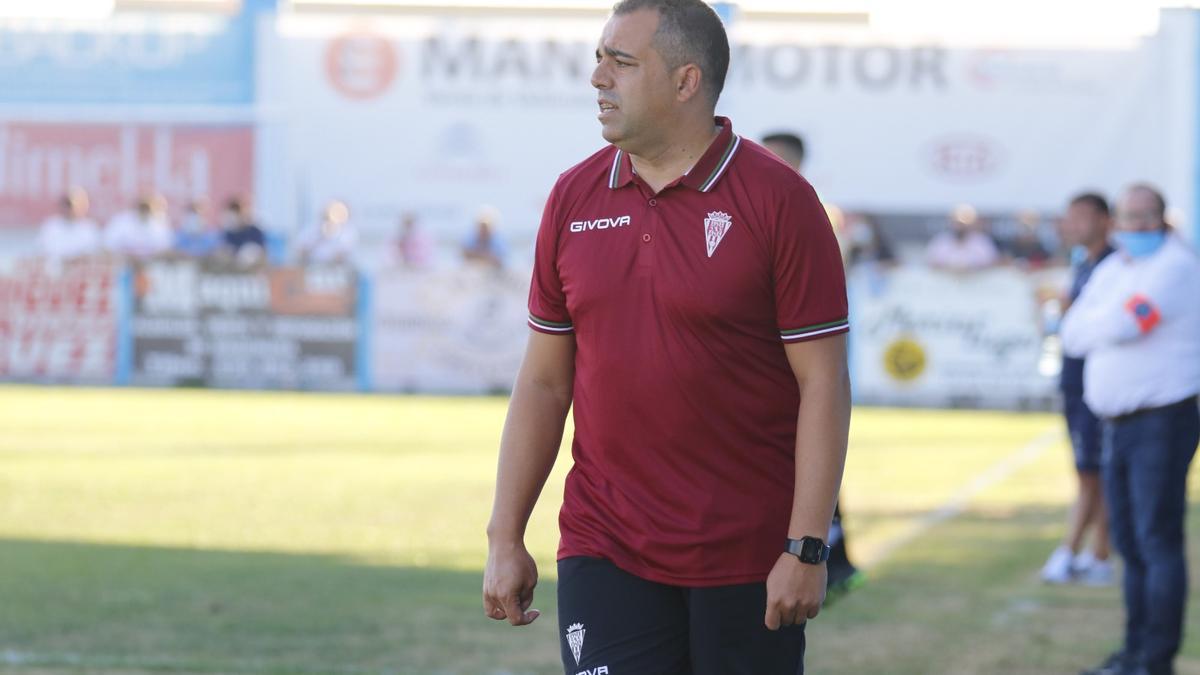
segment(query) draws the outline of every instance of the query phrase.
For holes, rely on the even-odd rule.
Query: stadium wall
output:
[[[38,383],[464,394],[508,392],[520,365],[528,331],[525,322],[529,269],[498,270],[473,267],[440,272],[414,272],[396,268],[371,274],[344,267],[280,267],[240,270],[213,263],[177,260],[128,266],[94,263],[55,266],[29,260],[0,267],[0,380]],[[1054,406],[1058,362],[1055,304],[1065,276],[1062,268],[1029,272],[1014,268],[999,268],[970,275],[940,273],[919,267],[880,268],[868,265],[857,268],[850,279],[854,389],[857,402],[892,405],[1044,409]]]

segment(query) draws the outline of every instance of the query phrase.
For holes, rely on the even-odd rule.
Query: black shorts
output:
[[[558,608],[562,661],[568,675],[802,675],[805,646],[804,624],[770,631],[763,624],[766,605],[765,582],[706,588],[686,588],[655,583],[624,572],[605,559],[576,556],[559,561]]]
[[[1101,422],[1087,406],[1080,395],[1064,394],[1064,412],[1075,459],[1075,464],[1078,471],[1084,473],[1098,473],[1101,468]]]

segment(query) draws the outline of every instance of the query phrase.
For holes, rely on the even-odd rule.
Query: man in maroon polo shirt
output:
[[[485,614],[521,626],[538,618],[531,606],[538,571],[522,540],[527,521],[557,454],[566,415],[574,402],[573,468],[568,476],[560,518],[559,599],[561,651],[566,673],[729,675],[803,673],[804,622],[818,613],[826,582],[827,534],[844,464],[850,405],[844,333],[848,330],[845,286],[837,244],[823,209],[808,182],[761,147],[736,135],[728,119],[713,117],[729,61],[728,39],[716,14],[700,0],[623,0],[604,29],[591,82],[597,90],[603,137],[611,144],[560,176],[548,200],[539,232],[529,305],[531,334],[503,433],[483,592]]]

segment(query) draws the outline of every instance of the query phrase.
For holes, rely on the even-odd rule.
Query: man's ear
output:
[[[696,64],[690,63],[677,68],[674,80],[677,92],[677,101],[686,102],[698,95],[702,95],[703,83],[703,73]]]

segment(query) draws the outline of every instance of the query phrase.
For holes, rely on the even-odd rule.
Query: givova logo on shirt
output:
[[[582,232],[590,230],[600,230],[613,229],[630,225],[631,221],[630,216],[626,215],[612,218],[602,218],[591,220],[586,220],[574,221],[570,223],[570,232]]]

